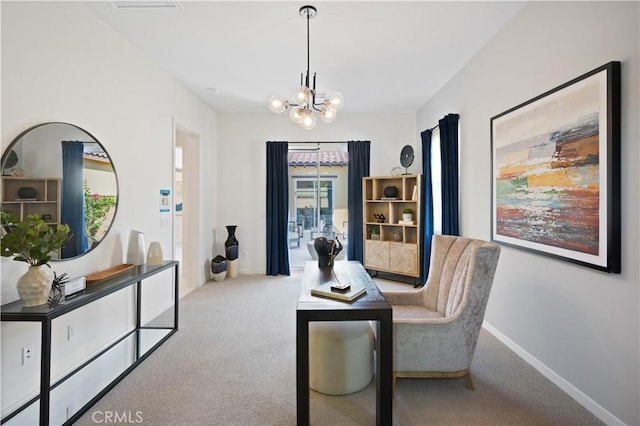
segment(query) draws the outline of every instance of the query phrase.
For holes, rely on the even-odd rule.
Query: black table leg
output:
[[[297,311],[296,367],[297,411],[297,424],[301,426],[310,424],[310,409],[309,374],[309,324],[307,319],[303,317],[301,311]]]
[[[41,358],[40,381],[40,407],[39,424],[47,426],[49,425],[50,415],[50,387],[51,365],[51,350],[52,338],[51,321],[46,319],[41,322]]]
[[[392,358],[393,354],[392,329],[392,322],[391,311],[383,313],[384,317],[377,322],[378,336],[376,350],[377,354],[376,375],[376,421],[377,425],[392,425],[392,420],[393,393],[392,386],[393,365]]]

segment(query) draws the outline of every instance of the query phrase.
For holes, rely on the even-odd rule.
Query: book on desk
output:
[[[344,286],[339,285],[335,282],[328,282],[311,289],[311,295],[321,297],[347,302],[351,302],[366,294],[366,288],[361,284],[356,284]]]

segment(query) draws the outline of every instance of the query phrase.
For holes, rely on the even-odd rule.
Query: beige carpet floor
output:
[[[148,425],[296,425],[295,362],[295,312],[302,272],[293,270],[291,277],[244,276],[219,282],[210,282],[192,292],[180,300],[180,330],[77,421],[78,425],[94,425],[95,412],[129,413],[132,420]],[[599,420],[488,333],[482,330],[472,367],[476,391],[468,391],[461,380],[400,379],[396,388],[393,417],[395,425],[581,425],[602,424]],[[338,397],[311,392],[311,423],[315,425],[375,425],[375,387],[373,383],[359,393]],[[396,284],[379,280],[380,286],[413,288],[405,284]]]

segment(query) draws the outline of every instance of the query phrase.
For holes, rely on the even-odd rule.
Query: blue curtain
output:
[[[370,175],[370,141],[348,141],[348,156],[349,160],[348,167],[348,234],[347,257],[350,260],[355,260],[363,262],[363,207],[362,178]]]
[[[422,224],[420,237],[423,242],[423,246],[421,252],[421,281],[424,285],[428,276],[431,248],[431,242],[434,231],[432,179],[432,158],[431,154],[432,130],[428,129],[421,133],[422,147],[422,163],[423,167],[421,191],[422,208],[420,214],[421,225]]]
[[[288,184],[288,142],[273,142],[266,143],[267,164],[266,191],[266,274],[275,276],[280,274],[290,275],[288,244],[288,203],[289,199]]]
[[[84,149],[83,142],[75,141],[62,141],[62,190],[61,223],[69,225],[70,229],[71,237],[70,241],[63,247],[61,253],[63,259],[71,258],[82,254],[86,252],[88,244],[86,236],[84,210],[84,196],[83,153]]]
[[[441,144],[442,170],[442,233],[449,235],[459,235],[459,192],[458,149],[458,128],[459,114],[449,114],[439,121],[440,139]]]

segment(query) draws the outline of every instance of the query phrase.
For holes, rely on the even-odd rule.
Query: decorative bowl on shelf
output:
[[[35,188],[29,187],[19,187],[16,193],[18,198],[21,199],[35,199],[37,196],[37,192]]]
[[[383,194],[385,198],[397,198],[398,194],[398,190],[396,186],[388,186],[384,188]]]

